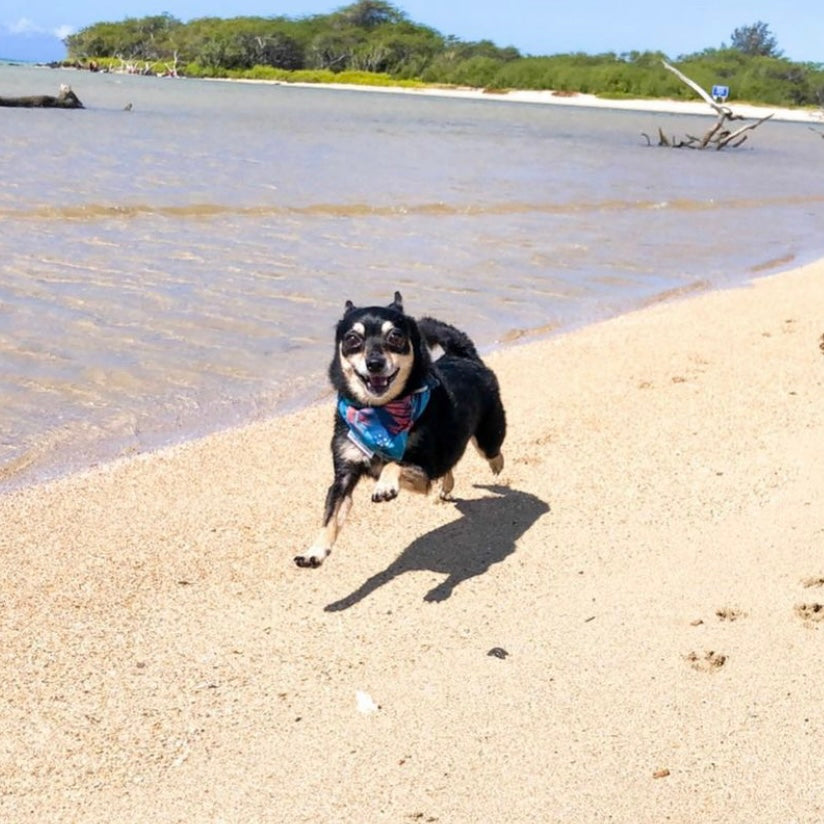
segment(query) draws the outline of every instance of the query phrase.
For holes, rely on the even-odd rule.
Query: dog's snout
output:
[[[372,349],[367,352],[365,361],[367,370],[371,373],[378,373],[384,371],[386,364],[386,359],[383,353],[376,349]]]

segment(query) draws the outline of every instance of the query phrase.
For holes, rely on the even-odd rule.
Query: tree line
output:
[[[139,65],[154,73],[170,72],[201,77],[249,77],[265,79],[416,84],[446,84],[498,90],[519,89],[590,93],[607,97],[650,97],[689,98],[692,93],[661,67],[662,52],[637,52],[590,55],[581,53],[540,56],[523,55],[514,47],[500,47],[490,41],[464,41],[410,20],[404,12],[385,0],[359,0],[332,13],[299,18],[271,17],[200,18],[184,23],[169,14],[95,23],[64,39],[70,65]],[[735,99],[774,105],[824,106],[824,65],[816,63],[795,63],[782,56],[767,24],[760,22],[734,30],[730,44],[679,57],[675,62],[704,88],[720,83],[731,87]]]

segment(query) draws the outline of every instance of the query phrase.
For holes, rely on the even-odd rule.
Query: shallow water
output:
[[[0,190],[0,490],[237,423],[265,417],[325,396],[331,331],[347,297],[359,303],[388,302],[399,288],[411,313],[439,315],[466,329],[484,349],[532,335],[548,335],[690,290],[722,287],[820,256],[824,243],[823,143],[804,125],[773,122],[762,125],[741,149],[718,153],[648,148],[640,133],[703,131],[712,122],[704,118],[365,92],[121,76],[0,65],[0,95],[53,93],[68,81],[88,108],[82,111],[3,109]]]

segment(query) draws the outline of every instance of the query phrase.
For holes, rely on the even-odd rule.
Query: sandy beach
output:
[[[695,101],[674,100],[662,98],[656,99],[617,99],[601,98],[591,94],[576,93],[570,95],[544,91],[513,90],[508,92],[499,93],[473,90],[468,96],[482,96],[490,99],[509,100],[513,102],[607,108],[626,110],[688,115],[701,115],[717,117],[716,112],[706,103],[696,97]],[[772,113],[774,119],[801,122],[822,123],[822,110],[746,104],[731,100],[728,104],[735,114],[747,119],[758,119]],[[468,93],[458,90],[455,94],[462,96]]]
[[[426,86],[420,87],[371,86],[367,85],[314,83],[272,81],[253,79],[235,79],[209,78],[210,81],[220,82],[288,85],[304,88],[314,88],[422,96],[436,96],[463,99],[578,107],[600,108],[682,115],[699,115],[717,117],[716,112],[705,102],[696,97],[693,101],[658,98],[638,99],[630,98],[624,99],[600,97],[593,94],[560,92],[549,90],[492,90],[472,88]],[[820,124],[824,121],[824,109],[777,107],[744,103],[731,100],[727,103],[736,116],[746,119],[760,119],[770,114],[774,120]]]
[[[297,569],[291,556],[313,538],[330,472],[327,445],[332,403],[97,469],[0,498],[2,560],[0,766],[0,819],[6,822],[689,822],[817,822],[824,818],[821,766],[824,606],[824,370],[824,261],[738,288],[660,304],[550,340],[496,352],[487,360],[499,375],[510,422],[505,471],[496,483],[474,453],[463,459],[452,504],[407,495],[389,504],[372,504],[363,487],[334,553],[319,571]]]

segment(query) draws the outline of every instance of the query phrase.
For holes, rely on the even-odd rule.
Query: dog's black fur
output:
[[[340,396],[360,407],[382,405],[405,396],[428,384],[432,388],[428,405],[411,428],[402,460],[395,462],[374,454],[370,459],[350,441],[348,425],[336,411],[332,441],[334,479],[328,490],[321,532],[307,552],[294,558],[301,567],[318,567],[331,550],[349,508],[353,489],[365,474],[377,480],[371,499],[376,502],[392,500],[402,487],[426,493],[434,480],[441,479],[441,498],[448,498],[453,485],[452,470],[462,456],[471,438],[497,475],[504,465],[500,449],[506,433],[506,420],[496,376],[482,361],[469,337],[455,327],[427,316],[417,321],[403,312],[402,298],[398,291],[389,306],[355,307],[349,300],[336,329],[335,352],[329,368],[329,379]],[[430,349],[441,348],[444,354],[434,362]]]

